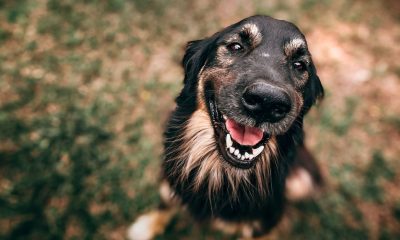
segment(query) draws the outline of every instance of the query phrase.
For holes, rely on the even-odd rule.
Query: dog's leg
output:
[[[296,158],[294,163],[290,170],[289,175],[286,180],[286,196],[288,200],[293,201],[297,201],[311,196],[314,191],[319,187],[323,185],[323,179],[320,170],[316,161],[304,145],[298,146]]]
[[[233,235],[237,234],[241,236],[239,239],[241,240],[250,239],[256,239],[256,238],[264,235],[263,227],[261,221],[256,220],[254,221],[236,223],[232,222],[228,222],[217,218],[218,219],[214,219],[211,223],[211,226],[216,230],[223,232],[225,234],[229,235]]]
[[[254,230],[253,224],[249,223],[239,223],[227,222],[221,219],[217,218],[211,222],[211,224],[212,228],[218,231],[220,231],[226,234],[231,235],[238,234],[242,236],[243,237],[239,239],[252,239]]]
[[[241,225],[242,224],[238,223],[227,222],[221,219],[217,218],[212,220],[211,225],[215,230],[223,232],[224,234],[231,235],[237,234],[241,232]]]
[[[130,240],[148,240],[152,239],[156,236],[163,233],[166,227],[170,221],[177,211],[177,207],[172,205],[177,201],[174,197],[174,195],[170,188],[168,183],[164,181],[160,186],[160,194],[162,201],[158,209],[147,213],[140,216],[128,229],[127,234],[127,238]]]

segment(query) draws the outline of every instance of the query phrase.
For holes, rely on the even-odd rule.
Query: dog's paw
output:
[[[312,177],[308,171],[303,168],[299,167],[301,168],[294,169],[290,174],[286,180],[286,198],[291,201],[298,201],[304,199],[305,199],[311,196],[315,189],[314,182]]]
[[[127,234],[127,238],[130,240],[148,240],[152,239],[156,236],[163,233],[167,224],[168,224],[173,213],[169,210],[159,210],[157,211],[150,212],[139,217],[128,229]]]

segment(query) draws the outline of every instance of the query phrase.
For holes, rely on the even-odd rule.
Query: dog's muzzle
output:
[[[270,137],[270,133],[256,126],[249,126],[241,123],[232,118],[227,117],[219,110],[215,100],[214,91],[209,84],[205,91],[205,95],[214,129],[216,141],[223,159],[235,167],[246,169],[252,167],[260,157],[265,148],[266,143]],[[241,95],[240,102],[247,116],[252,119],[257,123],[277,123],[286,117],[292,108],[292,104],[288,93],[280,87],[274,86],[260,80],[253,83],[245,87]]]
[[[259,81],[246,87],[242,95],[241,102],[244,108],[248,114],[258,122],[267,122],[274,123],[279,121],[285,117],[289,113],[291,109],[291,103],[289,95],[282,89],[264,82]]]

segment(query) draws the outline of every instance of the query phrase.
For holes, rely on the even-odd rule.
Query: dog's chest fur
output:
[[[165,157],[163,165],[164,176],[168,181],[177,196],[195,217],[202,219],[213,217],[233,221],[240,221],[260,219],[264,227],[273,226],[282,214],[284,203],[284,182],[287,175],[288,167],[293,160],[295,153],[290,149],[295,149],[295,140],[292,136],[297,135],[301,138],[301,128],[293,128],[286,134],[269,141],[265,154],[253,168],[245,170],[233,168],[225,163],[220,157],[216,148],[211,123],[206,113],[193,107],[186,103],[183,107],[178,101],[178,107],[172,115],[168,124],[165,134]]]

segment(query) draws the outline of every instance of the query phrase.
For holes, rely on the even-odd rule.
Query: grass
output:
[[[0,1],[0,239],[123,239],[127,227],[138,215],[155,207],[159,202],[157,191],[159,166],[162,152],[162,130],[182,82],[182,71],[179,65],[185,42],[208,35],[229,24],[254,13],[266,13],[296,22],[306,33],[320,74],[328,94],[321,106],[310,113],[306,122],[308,144],[319,160],[327,182],[325,189],[318,197],[290,205],[281,225],[270,235],[274,239],[400,239],[400,205],[398,149],[400,104],[396,97],[400,86],[398,67],[395,60],[400,51],[391,39],[399,36],[398,19],[384,3],[362,4],[350,1],[324,1],[302,0],[293,5],[291,1],[239,1],[235,4],[215,3],[211,1],[191,2],[178,0],[158,1],[42,0]],[[207,226],[194,224],[186,213],[176,216],[160,239],[237,239],[211,229]],[[366,69],[373,73],[361,84],[351,77],[360,69]]]

